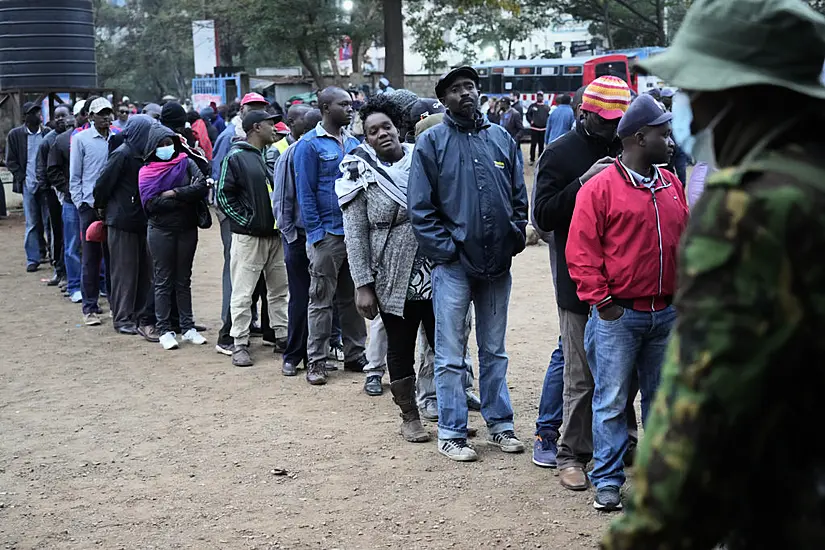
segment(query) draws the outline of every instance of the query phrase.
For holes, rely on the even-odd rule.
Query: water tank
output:
[[[95,35],[92,0],[0,0],[0,90],[25,89],[66,91],[97,87],[95,53]]]

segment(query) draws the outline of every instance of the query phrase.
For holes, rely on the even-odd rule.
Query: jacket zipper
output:
[[[657,295],[661,295],[662,291],[663,267],[663,253],[662,236],[658,206],[655,195],[655,188],[651,189],[656,219],[659,251],[659,268],[658,291]],[[651,300],[651,311],[655,311],[655,295]]]

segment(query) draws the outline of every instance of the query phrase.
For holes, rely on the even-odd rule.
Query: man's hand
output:
[[[600,319],[607,321],[614,321],[618,319],[623,315],[624,311],[622,307],[612,303],[609,307],[603,309],[598,312]]]
[[[161,197],[164,198],[173,198],[177,195],[176,194],[175,190],[168,190],[161,193]]]
[[[357,289],[355,300],[357,311],[361,315],[367,319],[372,320],[379,314],[378,301],[372,286],[366,285]]]
[[[613,163],[615,159],[611,157],[607,156],[598,160],[581,176],[580,180],[582,184],[583,184],[593,177],[600,173],[602,171],[607,168]]]

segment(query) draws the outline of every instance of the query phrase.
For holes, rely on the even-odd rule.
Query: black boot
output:
[[[417,406],[415,399],[415,376],[411,376],[392,382],[390,386],[394,402],[400,407],[402,420],[401,433],[405,440],[409,442],[425,442],[430,440],[430,435],[421,423]]]

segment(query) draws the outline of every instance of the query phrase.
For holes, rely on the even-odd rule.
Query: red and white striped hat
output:
[[[621,118],[627,110],[631,101],[631,96],[629,88],[625,81],[615,76],[603,76],[596,79],[588,85],[584,92],[580,109],[584,111],[592,112],[607,120],[613,120]]]

